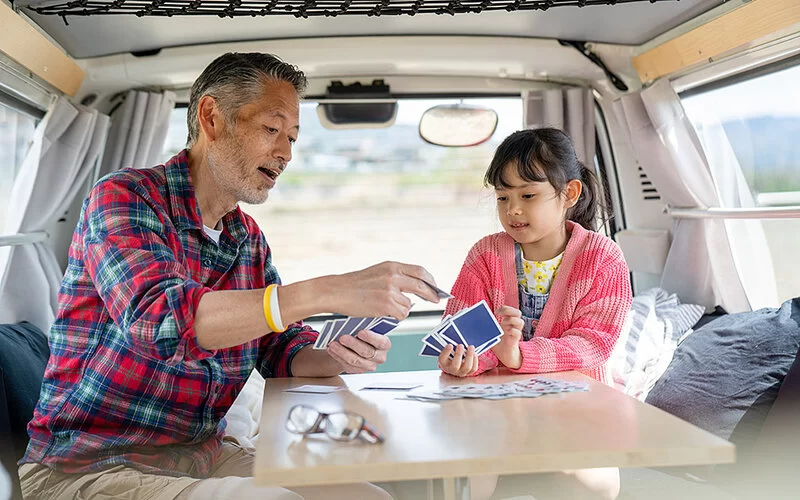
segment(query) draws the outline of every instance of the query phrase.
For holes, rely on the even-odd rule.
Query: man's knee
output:
[[[186,490],[179,498],[189,500],[303,500],[302,496],[292,491],[277,487],[263,487],[256,485],[252,478],[229,476],[222,478],[210,478],[199,481]]]
[[[392,500],[392,496],[387,492],[378,486],[368,483],[357,483],[353,484],[328,485],[291,488],[305,500]]]

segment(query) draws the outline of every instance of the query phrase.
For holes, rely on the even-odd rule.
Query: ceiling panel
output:
[[[692,0],[647,2],[599,6],[552,8],[546,11],[487,12],[478,14],[395,16],[370,17],[352,16],[299,18],[284,16],[220,18],[215,16],[151,17],[137,17],[133,15],[69,16],[66,23],[60,17],[39,15],[25,8],[26,3],[34,6],[52,4],[52,0],[34,1],[22,0],[17,5],[74,57],[81,58],[170,47],[220,42],[316,37],[372,35],[489,35],[571,39],[620,44],[638,45],[720,4],[726,0]]]

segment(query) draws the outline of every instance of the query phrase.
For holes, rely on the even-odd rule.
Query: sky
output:
[[[767,75],[758,78],[687,98],[682,101],[689,114],[693,116],[713,116],[723,122],[738,118],[745,118],[755,116],[796,116],[800,119],[800,99],[798,89],[800,85],[800,65],[791,68]]]

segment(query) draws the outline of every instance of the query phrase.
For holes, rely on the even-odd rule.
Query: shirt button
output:
[[[203,260],[203,265],[207,267],[210,267],[212,265],[212,261],[210,259],[207,259]]]

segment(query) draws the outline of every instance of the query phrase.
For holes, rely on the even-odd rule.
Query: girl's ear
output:
[[[583,187],[581,181],[577,179],[573,179],[566,184],[564,192],[566,196],[565,205],[568,208],[575,206],[579,199],[582,192]]]

